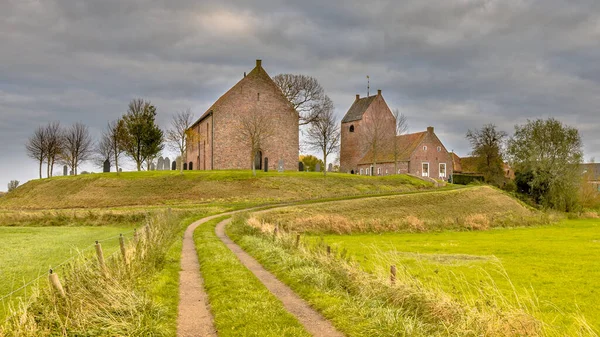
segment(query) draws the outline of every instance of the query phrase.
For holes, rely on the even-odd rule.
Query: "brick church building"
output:
[[[257,60],[255,68],[246,75],[228,91],[219,98],[191,127],[193,136],[187,151],[187,168],[194,170],[251,169],[251,150],[247,144],[240,139],[241,121],[247,115],[258,110],[269,115],[272,125],[271,136],[261,146],[260,150],[256,155],[253,165],[261,171],[267,163],[269,170],[277,170],[282,163],[285,171],[298,171],[299,143],[299,116],[285,96],[267,73],[262,67],[261,60]]]
[[[340,172],[364,175],[371,175],[410,174],[423,177],[447,180],[452,173],[452,157],[435,133],[433,127],[428,127],[426,131],[401,135],[396,135],[396,119],[384,99],[379,89],[377,95],[361,98],[357,94],[354,102],[342,120],[341,127]],[[374,153],[372,140],[376,131],[380,139]]]

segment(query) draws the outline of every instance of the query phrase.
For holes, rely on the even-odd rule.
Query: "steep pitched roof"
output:
[[[342,123],[350,122],[352,121],[361,120],[363,115],[368,108],[377,96],[373,95],[355,100],[354,102],[342,120]]]
[[[216,101],[211,106],[192,126],[192,127],[196,125],[206,118],[214,110],[234,92],[237,87],[242,86],[250,85],[257,81],[262,81],[267,83],[272,86],[274,90],[280,91],[279,87],[275,83],[268,74],[262,67],[262,64],[260,60],[257,60],[257,63],[254,69],[247,74]],[[290,102],[290,107],[292,107]]]
[[[462,169],[462,173],[478,173],[477,162],[477,158],[475,157],[462,157],[460,160],[461,167]]]
[[[396,136],[397,138],[397,145],[400,152],[397,159],[399,161],[409,161],[411,155],[421,143],[427,134],[427,131]],[[381,163],[394,162],[394,155],[393,146],[389,146],[378,152],[376,162]],[[371,149],[359,160],[359,164],[369,164],[373,162],[373,154]]]
[[[450,154],[452,155],[453,167],[453,172],[462,172],[461,158],[455,153],[453,152]]]

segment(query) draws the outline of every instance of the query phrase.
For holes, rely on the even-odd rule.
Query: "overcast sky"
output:
[[[463,155],[469,154],[469,145],[464,136],[466,131],[491,122],[511,134],[515,125],[528,119],[553,117],[578,128],[582,134],[586,160],[600,155],[600,1],[511,0],[402,1],[274,0],[232,1],[163,0],[1,0],[0,8],[0,192],[12,178],[23,182],[37,177],[37,164],[25,155],[24,144],[34,128],[51,121],[60,121],[64,126],[78,121],[88,124],[96,139],[107,122],[121,116],[132,98],[141,97],[152,101],[157,107],[159,124],[165,129],[173,112],[190,107],[197,118],[220,96],[254,67],[255,59],[262,59],[264,67],[271,76],[281,73],[300,73],[316,77],[333,100],[340,119],[352,103],[356,92],[366,96],[368,74],[371,80],[371,94],[380,88],[391,109],[397,108],[408,116],[411,132],[421,131],[431,124],[447,148]],[[99,171],[88,164],[85,169]]]

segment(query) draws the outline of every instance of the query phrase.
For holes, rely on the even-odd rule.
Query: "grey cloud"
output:
[[[64,124],[83,120],[98,135],[108,121],[121,115],[132,97],[143,97],[157,104],[161,126],[166,127],[172,112],[190,107],[197,116],[253,67],[254,59],[262,58],[266,69],[272,75],[283,72],[304,73],[318,78],[336,104],[336,114],[341,117],[352,103],[355,93],[366,94],[366,74],[371,76],[371,93],[380,88],[391,107],[400,109],[408,115],[412,132],[433,124],[448,148],[465,155],[470,151],[463,133],[491,121],[510,133],[515,124],[534,118],[555,117],[579,128],[583,136],[587,158],[600,156],[599,146],[600,66],[597,61],[600,56],[600,3],[596,1],[520,0],[427,1],[288,1],[284,0],[230,1],[105,0],[100,1],[52,0],[8,0],[0,2],[0,154],[14,165],[0,165],[0,191],[13,177],[22,180],[35,178],[35,164],[23,155],[23,145],[31,129],[48,121],[59,120]]]

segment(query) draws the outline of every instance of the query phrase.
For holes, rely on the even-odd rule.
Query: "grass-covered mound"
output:
[[[479,186],[465,189],[435,191],[422,193],[412,193],[401,195],[329,202],[320,204],[292,206],[256,214],[250,222],[257,226],[278,225],[283,229],[300,232],[346,234],[361,232],[418,231],[453,229],[481,230],[499,226],[515,226],[541,223],[547,216],[529,208],[510,196],[492,187]]]
[[[180,205],[207,204],[220,202],[255,205],[256,204],[302,200],[316,198],[326,198],[360,194],[410,191],[433,187],[430,183],[405,175],[374,177],[330,173],[325,179],[320,173],[292,172],[258,172],[255,178],[250,171],[187,171],[183,175],[172,171],[154,171],[152,172],[139,172],[92,174],[73,177],[59,177],[30,181],[0,199],[0,209],[48,209],[116,207],[123,206]]]

